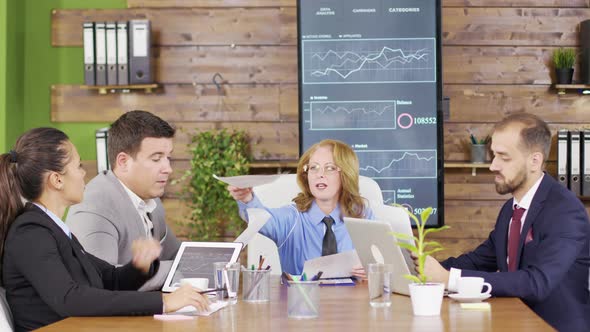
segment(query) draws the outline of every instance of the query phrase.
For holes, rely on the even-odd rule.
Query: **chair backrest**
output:
[[[14,327],[13,326],[13,321],[12,316],[6,297],[6,292],[4,288],[0,286],[0,331],[8,331],[12,332]]]
[[[291,203],[293,198],[300,192],[296,178],[296,174],[284,174],[270,184],[254,187],[254,193],[263,204],[269,208],[277,208]],[[258,233],[248,244],[248,266],[254,265],[258,265],[258,256],[262,254],[265,258],[265,264],[272,265],[272,274],[281,274],[282,271],[276,245],[272,240]],[[383,196],[379,186],[373,179],[360,175],[359,182],[360,195],[369,201],[370,206],[383,203]]]

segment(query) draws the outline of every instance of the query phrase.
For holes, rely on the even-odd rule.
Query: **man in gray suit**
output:
[[[176,131],[167,122],[149,112],[141,111],[132,111],[124,114],[112,124],[108,134],[107,151],[112,171],[101,172],[87,184],[82,203],[72,206],[69,211],[66,222],[86,251],[114,265],[127,264],[132,258],[131,246],[134,240],[145,237],[152,237],[162,244],[162,252],[160,256],[161,264],[157,275],[143,286],[141,290],[151,290],[161,288],[175,255],[181,244],[166,224],[164,209],[160,200],[172,170],[170,164],[170,155],[173,149],[173,138]]]

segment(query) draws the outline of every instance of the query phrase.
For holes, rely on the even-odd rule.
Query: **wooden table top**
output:
[[[392,294],[392,306],[388,308],[373,308],[369,306],[367,284],[362,283],[354,287],[348,286],[324,287],[320,288],[320,311],[319,318],[307,320],[287,319],[287,290],[285,286],[280,286],[277,279],[272,281],[270,302],[258,304],[239,301],[207,317],[197,317],[188,321],[159,321],[150,316],[144,317],[72,317],[53,324],[39,330],[44,332],[57,331],[78,331],[82,332],[105,331],[157,331],[161,332],[184,331],[246,331],[267,332],[285,329],[309,332],[329,330],[348,331],[459,331],[553,331],[553,329],[517,298],[492,298],[487,301],[491,304],[491,311],[478,311],[461,309],[460,304],[448,298],[444,299],[440,316],[430,317],[413,316],[410,297]]]

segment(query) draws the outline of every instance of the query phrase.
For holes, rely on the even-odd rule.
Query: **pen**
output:
[[[272,266],[268,265],[267,266],[265,269],[265,270],[269,270],[271,267]]]
[[[199,291],[199,294],[203,294],[212,293],[214,292],[226,290],[226,288],[215,288],[217,289],[213,289],[204,291]]]
[[[314,277],[313,276],[311,280],[314,281],[315,281],[319,280],[321,276],[323,273],[323,271],[318,271],[318,272]]]

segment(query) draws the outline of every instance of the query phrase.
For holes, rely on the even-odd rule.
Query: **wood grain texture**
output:
[[[442,12],[443,18],[443,44],[448,45],[502,45],[523,46],[538,45],[571,46],[579,45],[578,34],[578,29],[579,22],[590,18],[590,11],[586,8],[444,8]]]
[[[271,45],[287,44],[296,46],[296,10],[293,6],[283,8],[170,8],[148,9],[116,9],[54,10],[52,16],[52,46],[82,46],[82,22],[87,21],[107,21],[140,18],[150,19],[154,34],[153,45],[254,45],[258,44]],[[442,8],[443,22],[442,28],[443,45],[500,46],[574,46],[579,45],[578,36],[579,22],[590,18],[590,10],[583,8]]]
[[[51,120],[57,122],[112,122],[125,112],[138,109],[149,111],[171,123],[184,122],[231,122],[235,121],[250,122],[289,122],[298,121],[298,112],[297,87],[293,84],[282,85],[276,84],[221,85],[219,89],[213,84],[180,85],[169,84],[164,86],[155,93],[149,94],[136,93],[99,95],[94,91],[85,90],[75,85],[58,85],[52,86],[51,95]]]
[[[442,0],[442,6],[445,7],[515,7],[553,7],[558,8],[562,7],[575,8],[577,7],[582,8],[590,8],[590,0]]]
[[[446,84],[537,84],[550,85],[554,80],[554,72],[551,57],[556,47],[540,47],[504,46],[449,46],[443,47],[443,77]],[[574,75],[578,78],[577,70]]]
[[[590,109],[590,96],[581,96],[575,93],[571,93],[564,95],[557,95],[555,90],[549,85],[494,85],[444,84],[444,95],[450,97],[450,122],[468,122],[472,123],[487,122],[494,122],[510,114],[518,112],[527,112],[535,114],[548,122],[571,123],[579,123],[589,121],[588,113]]]
[[[444,161],[466,161],[470,159],[470,144],[468,140],[468,136],[467,129],[470,129],[478,137],[484,137],[492,132],[493,123],[444,123]],[[562,128],[570,130],[579,130],[583,128],[590,128],[590,118],[588,122],[584,122],[575,124],[569,123],[550,123],[549,127],[552,133],[553,140],[552,147],[548,160],[551,161],[556,161],[556,134],[557,130]]]
[[[227,7],[229,8],[234,7],[268,7],[287,6],[296,7],[297,1],[295,0],[127,0],[127,4],[129,8],[162,8],[173,7],[177,8],[182,7],[214,7],[218,8]]]
[[[128,8],[138,8],[151,7],[155,8],[178,7],[264,7],[287,6],[296,6],[297,0],[127,0]],[[586,8],[590,7],[590,0],[442,0],[442,7],[558,7],[575,7]]]
[[[237,46],[233,48],[228,46],[224,47],[214,46],[199,46],[197,47],[164,47],[155,49],[156,81],[167,84],[174,83],[211,83],[214,75],[218,72],[222,77],[222,83],[297,83],[297,48],[293,46]]]
[[[270,281],[270,302],[254,304],[240,300],[235,304],[221,310],[208,317],[201,317],[189,320],[170,322],[155,320],[152,316],[140,317],[71,317],[42,328],[39,332],[104,331],[122,331],[165,332],[177,331],[228,332],[241,331],[248,332],[273,331],[277,330],[314,332],[327,331],[453,331],[457,332],[476,331],[484,332],[497,331],[543,332],[552,330],[550,326],[539,317],[518,298],[491,298],[489,311],[468,310],[462,309],[459,303],[447,298],[443,299],[440,316],[432,317],[413,316],[410,296],[392,294],[392,307],[379,309],[371,308],[368,303],[368,283],[363,282],[353,287],[323,287],[319,288],[319,319],[289,319],[287,315],[287,288],[279,283],[278,277],[273,277]]]
[[[86,21],[124,21],[132,19],[149,19],[152,25],[152,44],[181,46],[200,45],[296,45],[297,41],[296,28],[296,8],[160,8],[158,9],[57,9],[52,12],[52,46],[82,46],[82,24]]]

